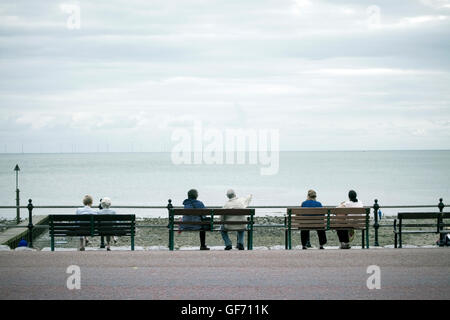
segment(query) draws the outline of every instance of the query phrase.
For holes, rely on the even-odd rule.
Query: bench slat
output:
[[[326,218],[321,220],[310,220],[294,221],[296,220],[291,221],[291,225],[294,224],[326,224],[327,222]]]
[[[330,216],[330,220],[343,221],[364,221],[366,220],[366,216]]]
[[[336,224],[330,224],[330,227],[333,228],[338,228],[351,227],[360,228],[364,228],[367,226],[364,224],[357,224],[347,223],[349,224],[343,223],[338,224],[334,223]]]
[[[175,216],[210,216],[212,212],[216,216],[224,216],[222,215],[231,216],[249,216],[254,213],[254,209],[209,209],[206,208],[202,209],[174,209],[170,211]]]
[[[432,231],[428,230],[430,231],[422,230],[405,230],[407,231],[402,230],[401,234],[407,234],[424,233],[438,233],[437,230]],[[395,230],[394,233],[401,233],[397,230]]]
[[[250,222],[246,221],[215,221],[214,220],[213,225],[242,225],[251,224]],[[208,221],[188,221],[182,222],[184,221],[174,221],[174,224],[178,224],[178,225],[182,224],[191,225],[209,225],[212,223]]]
[[[306,226],[302,225],[304,226],[291,226],[291,229],[308,230],[326,230],[326,227],[322,225],[323,226]]]
[[[291,221],[295,221],[312,220],[318,221],[322,220],[326,220],[327,218],[327,217],[322,215],[319,215],[315,216],[293,216],[291,217]]]
[[[49,215],[50,221],[66,221],[70,222],[77,221],[87,221],[87,222],[91,221],[92,216],[94,221],[135,221],[135,215],[125,214],[104,215],[100,214],[87,215],[67,214],[59,214],[53,215]]]
[[[440,215],[440,213],[436,212],[399,212],[397,217],[400,219],[406,220],[407,219],[437,219]]]
[[[327,214],[328,210],[327,208],[319,207],[304,207],[298,208],[286,208],[291,211],[292,214],[301,213],[318,213]]]

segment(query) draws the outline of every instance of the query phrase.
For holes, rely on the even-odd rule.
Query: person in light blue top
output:
[[[92,196],[88,195],[86,195],[85,197],[84,195],[83,201],[84,207],[79,208],[76,210],[76,214],[81,214],[79,215],[88,214],[97,214],[97,211],[91,207],[93,203],[93,200]]]
[[[111,205],[111,199],[107,197],[103,197],[105,198],[102,198],[100,206],[101,206],[101,208],[98,212],[98,214],[106,214],[113,215],[117,213],[114,210],[110,209]],[[110,251],[110,244],[111,236],[106,236],[106,247],[107,251]],[[116,237],[113,237],[114,243],[118,242],[117,241]]]
[[[85,195],[83,199],[83,201],[84,207],[76,209],[76,214],[79,215],[97,214],[97,211],[92,208],[91,207],[93,203],[93,197],[89,195]],[[86,246],[89,242],[88,238],[83,236],[84,237],[80,237],[80,246],[79,250],[84,252],[85,248],[85,244]]]

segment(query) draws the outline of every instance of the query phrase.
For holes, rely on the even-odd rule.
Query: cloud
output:
[[[385,68],[368,68],[364,69],[348,68],[341,68],[337,69],[320,69],[308,72],[314,74],[332,75],[347,76],[370,76],[391,75],[406,76],[404,75],[427,76],[443,74],[445,75],[446,73],[438,71],[432,70],[429,71],[425,70],[408,70]]]
[[[296,1],[288,0],[210,1],[196,0],[174,1],[131,1],[114,0],[99,3],[81,2],[81,30],[69,30],[66,26],[67,14],[62,13],[58,3],[18,1],[0,3],[0,117],[8,130],[2,130],[0,143],[20,143],[24,141],[66,143],[117,143],[123,145],[139,142],[156,151],[170,138],[172,130],[179,127],[188,128],[195,119],[221,130],[231,127],[278,128],[282,131],[281,147],[286,149],[319,148],[325,149],[401,147],[403,140],[407,146],[449,148],[448,123],[450,117],[450,75],[449,12],[445,1],[377,1],[380,17],[377,28],[370,28],[371,11],[366,10],[374,3],[361,1]],[[442,121],[443,125],[430,126],[436,121]],[[318,135],[321,143],[312,143]]]

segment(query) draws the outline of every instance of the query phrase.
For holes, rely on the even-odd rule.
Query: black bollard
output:
[[[28,243],[30,248],[34,247],[33,246],[33,229],[32,216],[32,212],[34,207],[32,203],[32,199],[29,199],[28,202],[29,202],[27,206],[29,213],[28,233],[28,239],[29,239]]]
[[[445,246],[446,242],[446,234],[444,233],[440,233],[439,236],[439,246]],[[440,198],[439,201],[438,207],[441,214],[442,214],[444,208],[445,206],[443,202],[443,198]],[[438,220],[439,225],[438,230],[439,232],[443,230],[443,220],[442,215],[439,218],[439,222]]]
[[[173,226],[173,218],[170,213],[170,210],[173,208],[172,201],[171,199],[168,199],[168,203],[167,207],[168,211],[168,219],[169,237],[169,250],[173,250],[174,245]]]
[[[375,235],[374,246],[379,246],[378,237],[378,231],[379,227],[378,218],[378,212],[380,207],[376,198],[374,201],[373,209],[374,211],[374,227]],[[369,241],[368,238],[367,241]]]

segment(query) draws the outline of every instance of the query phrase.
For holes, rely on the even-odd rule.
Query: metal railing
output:
[[[20,221],[20,209],[28,209],[28,223],[26,226],[22,226],[9,224],[0,224],[0,228],[28,228],[28,243],[31,248],[33,245],[33,230],[36,228],[48,228],[48,225],[33,225],[33,209],[75,209],[81,206],[64,205],[34,206],[31,198],[30,200],[29,198],[27,207],[18,205],[14,206],[0,206],[0,209],[16,209],[18,217],[17,222],[18,224]],[[442,213],[444,208],[446,207],[441,197],[437,205],[380,205],[377,198],[374,200],[374,204],[371,206],[364,206],[364,208],[368,208],[372,210],[373,214],[374,246],[379,246],[378,232],[380,227],[385,227],[392,226],[387,224],[381,225],[379,223],[378,211],[382,208],[388,209],[421,208],[437,208]],[[166,210],[184,208],[181,206],[173,206],[170,198],[166,206],[130,206],[126,205],[122,206],[114,206],[115,209],[168,209]],[[250,206],[247,208],[258,209],[275,209],[300,208],[300,206]],[[282,224],[254,224],[255,228],[286,228],[286,223]],[[166,225],[144,225],[146,224],[137,226],[139,228],[166,228]],[[208,208],[222,208],[222,206],[208,206]],[[334,208],[335,206],[326,205],[325,208]],[[104,245],[103,240],[102,241],[102,245]]]

